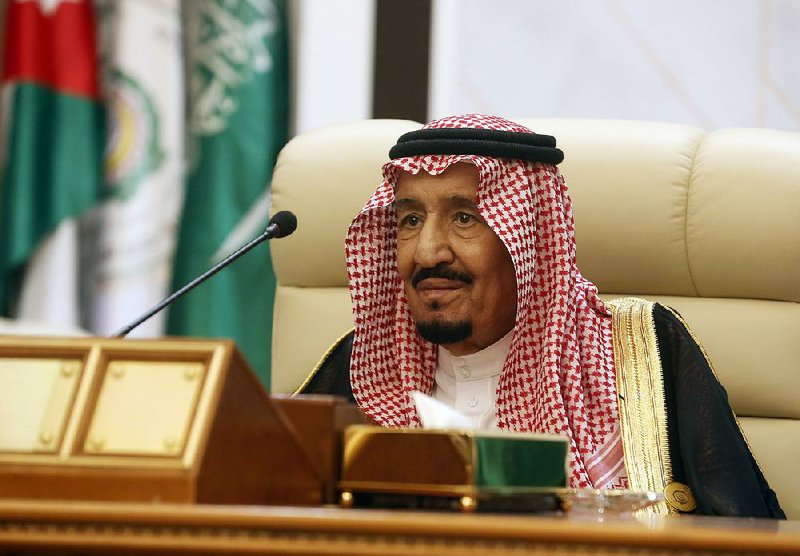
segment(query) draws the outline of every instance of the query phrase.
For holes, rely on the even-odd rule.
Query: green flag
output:
[[[0,206],[0,310],[5,314],[20,312],[13,308],[18,301],[26,268],[34,253],[57,229],[97,202],[102,192],[103,112],[98,84],[93,5],[89,0],[66,2],[10,2],[8,9],[5,38],[5,56],[2,80],[4,97],[10,98],[10,111],[3,119],[4,126],[0,146],[6,161],[0,166],[2,199]],[[58,310],[57,304],[77,304],[77,284],[66,268],[74,267],[75,248],[48,253],[48,258],[61,257],[51,285],[38,288],[34,296],[44,301],[44,311]],[[73,291],[53,291],[66,285]],[[74,310],[66,311],[75,317]]]
[[[187,65],[186,82],[189,92],[187,130],[188,171],[182,220],[175,260],[173,287],[180,287],[231,252],[239,240],[257,235],[266,223],[269,206],[269,180],[277,154],[287,138],[287,99],[288,93],[285,3],[281,0],[198,0],[184,4]],[[168,332],[175,334],[198,336],[230,337],[235,340],[265,384],[269,384],[269,370],[272,315],[275,282],[267,247],[260,246],[171,306],[168,318]]]

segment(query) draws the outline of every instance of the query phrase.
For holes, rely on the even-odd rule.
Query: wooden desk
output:
[[[572,516],[478,515],[370,510],[351,510],[328,507],[320,508],[56,502],[1,500],[0,505],[0,551],[4,554],[181,554],[297,554],[396,555],[413,553],[437,555],[478,554],[584,554],[777,553],[800,553],[800,522],[689,517],[660,518],[647,521],[608,519],[603,522]]]

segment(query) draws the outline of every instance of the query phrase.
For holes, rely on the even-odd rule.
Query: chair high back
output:
[[[560,167],[573,199],[578,247],[578,263],[584,276],[596,283],[605,298],[633,295],[665,303],[682,314],[708,353],[762,469],[790,518],[800,519],[800,483],[794,479],[794,462],[800,461],[800,149],[800,134],[759,129],[729,129],[707,132],[687,126],[649,122],[567,119],[516,119],[536,132],[554,135],[566,156]],[[274,318],[272,385],[275,392],[292,392],[316,364],[327,348],[352,326],[342,243],[348,224],[380,182],[380,168],[398,135],[422,125],[409,121],[373,120],[322,129],[294,138],[280,154],[273,180],[273,211],[290,209],[299,216],[296,234],[271,246],[278,281]]]

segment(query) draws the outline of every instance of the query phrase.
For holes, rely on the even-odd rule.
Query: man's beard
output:
[[[433,320],[426,322],[420,322],[416,323],[417,330],[422,338],[432,343],[446,345],[461,342],[472,336],[472,323],[468,321],[454,322],[450,322],[438,320]]]
[[[421,337],[430,342],[437,344],[451,344],[467,340],[472,334],[472,325],[471,321],[451,322],[435,318],[426,322],[416,322],[417,329]],[[472,276],[465,272],[454,270],[444,263],[440,263],[433,267],[422,268],[413,275],[411,285],[414,289],[424,280],[430,278],[439,278],[471,284],[473,280]],[[440,311],[440,305],[438,301],[433,301],[429,308],[435,311]]]

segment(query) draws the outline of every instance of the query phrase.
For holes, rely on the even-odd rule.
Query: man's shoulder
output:
[[[658,328],[666,325],[692,337],[693,335],[689,326],[677,310],[661,303],[643,298],[629,296],[604,301],[605,305],[613,317],[620,321],[628,321],[632,319],[646,319]]]
[[[655,337],[662,353],[674,344],[686,344],[694,346],[705,356],[705,352],[691,327],[679,312],[672,307],[661,303],[637,297],[624,297],[605,301],[605,305],[611,314],[613,323],[612,332],[615,336],[628,335],[635,341],[643,341],[646,336]]]
[[[349,380],[349,368],[353,345],[354,330],[350,330],[338,338],[328,349],[303,383],[298,389],[296,393],[311,394],[331,394],[344,396],[352,400],[352,393]]]

